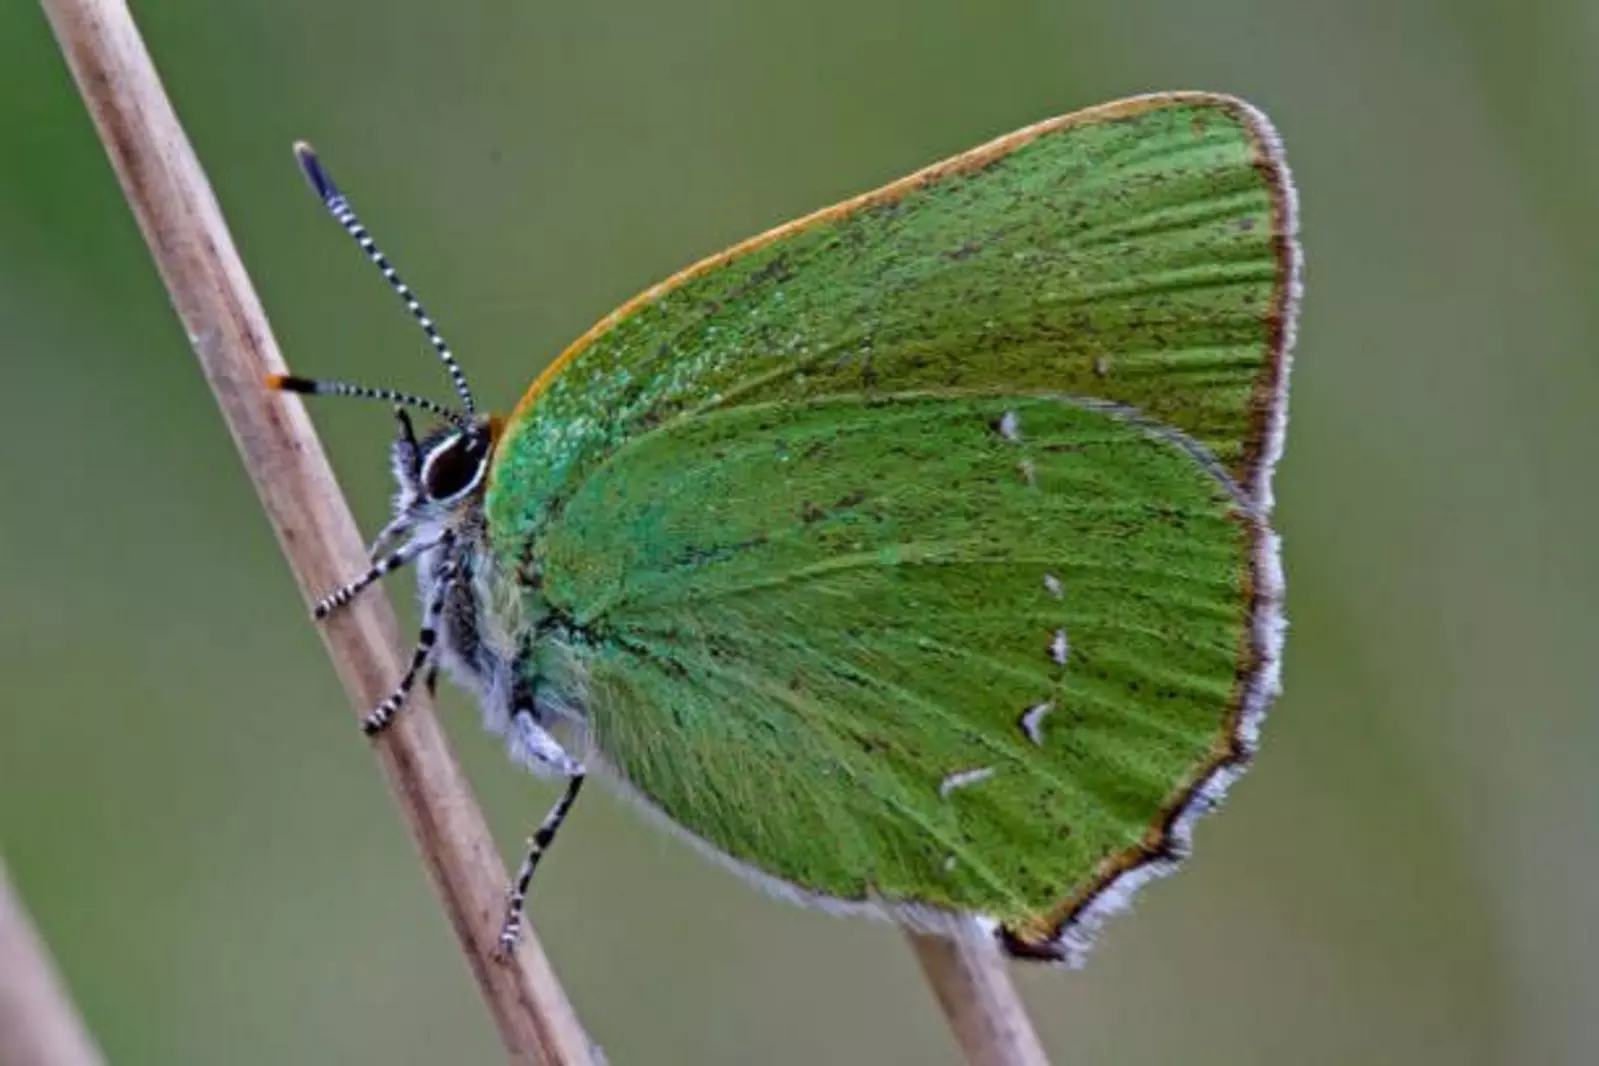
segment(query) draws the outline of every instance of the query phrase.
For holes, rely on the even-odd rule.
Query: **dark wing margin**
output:
[[[1163,817],[1138,846],[1104,863],[1094,881],[1061,905],[1047,920],[1026,928],[994,927],[1001,946],[1012,956],[1081,966],[1106,918],[1129,907],[1137,891],[1147,883],[1173,873],[1191,850],[1194,828],[1200,818],[1220,805],[1231,785],[1244,773],[1258,748],[1262,723],[1281,686],[1281,657],[1287,623],[1284,611],[1285,586],[1279,537],[1269,523],[1274,504],[1272,477],[1285,448],[1289,382],[1303,290],[1303,254],[1299,242],[1299,203],[1279,134],[1264,113],[1242,100],[1229,101],[1245,118],[1255,137],[1255,165],[1273,194],[1273,237],[1277,274],[1265,362],[1252,398],[1252,435],[1246,445],[1247,465],[1244,482],[1254,507],[1248,524],[1252,556],[1249,621],[1238,654],[1237,684],[1229,729],[1216,746],[1211,759],[1176,796]]]

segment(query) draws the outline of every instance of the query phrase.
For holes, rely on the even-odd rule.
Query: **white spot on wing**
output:
[[[1008,441],[1019,442],[1021,437],[1018,413],[1014,410],[1008,410],[1002,416],[999,425],[999,430],[1002,436]]]
[[[1046,573],[1043,578],[1043,582],[1044,586],[1051,596],[1057,599],[1061,599],[1064,594],[1064,587],[1059,578],[1052,574]]]
[[[1042,703],[1035,705],[1024,712],[1020,719],[1020,727],[1031,742],[1038,746],[1042,746],[1044,742],[1042,727],[1044,718],[1054,709],[1054,701],[1047,701]]]
[[[1069,645],[1066,632],[1063,628],[1056,630],[1049,649],[1051,659],[1058,665],[1065,666],[1069,651]]]
[[[994,768],[984,766],[949,774],[944,778],[939,787],[940,798],[947,798],[954,790],[979,783],[993,776]]]

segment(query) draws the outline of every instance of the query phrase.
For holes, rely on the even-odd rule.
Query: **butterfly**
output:
[[[507,418],[481,413],[450,348],[307,145],[296,151],[314,190],[407,304],[454,382],[458,407],[382,388],[283,376],[269,383],[291,393],[369,397],[395,404],[394,515],[372,546],[372,568],[316,604],[322,619],[389,572],[415,565],[425,611],[409,669],[364,723],[377,734],[440,667],[475,695],[515,761],[566,786],[533,837],[509,898],[501,946],[515,945],[531,877],[593,770],[711,855],[777,894],[842,912],[879,914],[931,931],[975,917],[1012,956],[1077,963],[1105,917],[1187,854],[1193,826],[1248,764],[1278,682],[1283,590],[1270,481],[1284,441],[1289,363],[1301,286],[1295,193],[1276,132],[1259,110],[1226,95],[1174,93],[1133,98],[1040,122],[693,264],[613,311],[547,366]],[[437,419],[420,437],[407,410]]]

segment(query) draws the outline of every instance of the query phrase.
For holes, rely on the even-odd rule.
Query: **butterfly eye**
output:
[[[423,463],[421,475],[422,485],[427,496],[434,501],[448,502],[465,495],[480,483],[487,464],[490,443],[487,434],[475,432],[452,433],[429,451]]]

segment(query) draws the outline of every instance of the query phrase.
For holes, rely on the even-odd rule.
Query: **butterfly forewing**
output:
[[[982,913],[1004,921],[1016,945],[1045,952],[1118,876],[1174,854],[1186,810],[1243,759],[1274,668],[1275,553],[1263,512],[1280,419],[1294,269],[1291,192],[1264,120],[1234,100],[1169,96],[1129,102],[1033,128],[702,263],[617,312],[582,340],[529,393],[501,443],[488,499],[495,544],[538,615],[566,625],[599,752],[641,796],[722,854],[815,896]]]

